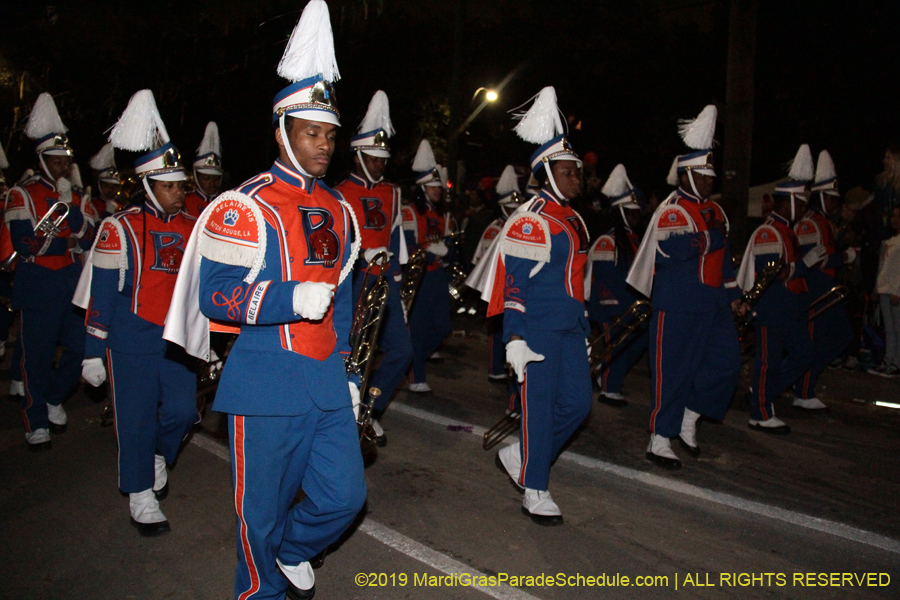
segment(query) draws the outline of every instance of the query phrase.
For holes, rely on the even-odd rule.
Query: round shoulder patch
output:
[[[97,242],[95,247],[95,251],[102,252],[114,252],[118,253],[122,248],[122,244],[116,226],[110,221],[105,219],[97,235]]]
[[[778,234],[773,228],[766,226],[762,226],[758,228],[754,238],[754,243],[759,244],[770,244],[778,242]]]
[[[210,213],[205,226],[204,235],[219,241],[228,242],[243,246],[258,246],[259,240],[259,226],[251,208],[241,201],[232,199],[222,199],[213,203],[209,208]]]
[[[673,206],[664,209],[660,215],[658,222],[658,228],[663,229],[670,229],[675,228],[680,229],[689,227],[688,221],[683,209]]]
[[[23,191],[15,186],[9,192],[7,196],[6,205],[7,210],[19,208],[25,208],[25,199]]]
[[[805,235],[817,233],[817,229],[815,224],[812,220],[804,218],[798,223],[796,233],[799,235]]]
[[[531,244],[546,244],[548,240],[543,225],[537,216],[525,213],[516,216],[507,231],[506,236],[508,239]]]
[[[405,206],[402,210],[403,221],[411,222],[416,220],[415,215],[413,209],[409,206]]]

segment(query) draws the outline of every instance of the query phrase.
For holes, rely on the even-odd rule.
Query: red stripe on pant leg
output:
[[[654,390],[654,406],[650,420],[650,431],[655,433],[655,420],[658,413],[661,408],[662,367],[662,345],[664,326],[664,311],[660,311],[659,314],[656,338],[656,359],[655,363],[656,375],[656,384]]]
[[[245,462],[244,443],[245,436],[244,429],[244,416],[234,416],[234,437],[233,441],[235,476],[235,507],[237,515],[241,523],[240,531],[241,541],[241,546],[248,569],[251,582],[251,588],[240,595],[238,600],[245,600],[258,591],[260,586],[260,580],[257,568],[254,561],[247,533],[247,525],[243,515],[245,484],[245,472],[246,466]]]
[[[522,437],[521,443],[522,453],[522,465],[518,479],[518,483],[524,487],[525,485],[525,472],[528,460],[528,432],[527,409],[527,381],[528,377],[527,370],[521,388],[521,409]]]
[[[768,367],[767,344],[767,326],[761,326],[761,344],[762,350],[760,376],[758,395],[759,408],[764,421],[770,418],[766,409],[765,397],[766,379]]]

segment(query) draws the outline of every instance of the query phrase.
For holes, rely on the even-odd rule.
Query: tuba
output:
[[[407,264],[407,269],[400,288],[400,298],[404,308],[404,312],[408,315],[414,301],[419,286],[424,275],[426,265],[427,255],[425,249],[418,249],[410,258]]]
[[[362,287],[355,311],[349,338],[350,354],[344,361],[348,374],[357,374],[360,378],[359,391],[361,404],[358,411],[357,422],[362,453],[366,455],[374,452],[376,436],[371,424],[374,399],[380,396],[381,391],[376,388],[367,391],[369,378],[375,362],[379,332],[383,321],[389,290],[386,275],[389,258],[387,253],[381,251],[370,261],[363,278]],[[378,267],[380,271],[372,286],[368,289],[368,281],[374,267]]]

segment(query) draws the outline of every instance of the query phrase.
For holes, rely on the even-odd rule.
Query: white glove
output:
[[[60,177],[56,183],[56,187],[59,194],[59,201],[68,204],[72,204],[72,185],[70,181],[64,177]]]
[[[383,252],[387,253],[388,257],[392,255],[386,247],[377,247],[379,248],[366,249],[363,254],[364,258],[367,263],[371,263],[372,260],[378,253]]]
[[[327,311],[333,297],[335,286],[332,284],[328,284],[317,282],[302,282],[297,284],[293,291],[293,309],[294,313],[303,318],[308,319],[313,321],[322,319]]]
[[[848,247],[844,252],[844,264],[851,264],[855,262],[857,258],[858,254],[856,249],[852,247]]]
[[[82,376],[88,383],[94,387],[99,387],[102,383],[106,381],[107,373],[102,358],[95,357],[93,358],[87,358],[82,361]]]
[[[437,242],[433,242],[428,245],[426,249],[427,251],[441,257],[447,256],[448,250],[446,245],[442,240]]]
[[[525,340],[514,340],[507,343],[506,348],[506,360],[513,368],[516,374],[519,383],[524,382],[525,369],[528,363],[534,361],[539,362],[544,360],[545,356],[534,352],[529,348]]]
[[[109,214],[114,214],[119,211],[119,206],[114,200],[106,201],[106,207],[105,205],[106,212],[111,213]]]
[[[361,402],[359,389],[356,384],[352,382],[348,382],[349,389],[350,393],[352,406],[355,419],[358,421]]]
[[[811,268],[823,260],[827,254],[823,245],[817,245],[805,254],[802,259],[807,268]]]

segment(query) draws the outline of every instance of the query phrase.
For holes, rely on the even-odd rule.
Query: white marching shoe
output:
[[[499,451],[496,456],[495,464],[510,477],[515,486],[521,490],[525,488],[518,482],[521,472],[522,463],[520,451],[518,442],[507,446]]]
[[[749,419],[749,428],[753,430],[774,434],[782,435],[790,433],[791,429],[781,420],[773,415],[773,416],[765,420],[759,420]]]
[[[667,469],[677,469],[681,468],[681,462],[672,450],[670,440],[662,436],[655,434],[651,434],[651,439],[646,452],[646,458],[658,465]]]
[[[151,537],[160,535],[170,532],[170,526],[160,507],[152,488],[141,492],[129,494],[129,502],[131,517],[131,522],[138,530],[143,537]]]
[[[295,566],[287,566],[282,563],[280,559],[276,558],[277,565],[288,581],[289,585],[285,595],[286,600],[308,600],[314,597],[315,593],[315,578],[314,571],[309,561],[303,562]]]
[[[421,393],[427,393],[433,391],[427,383],[423,382],[421,383],[410,383],[408,388],[410,392]]]
[[[549,491],[543,491],[526,488],[524,494],[522,510],[523,514],[530,517],[533,522],[539,525],[546,526],[555,526],[563,524],[563,518],[560,509],[554,501]]]
[[[54,434],[59,434],[64,433],[67,429],[67,414],[62,405],[54,405],[47,403],[48,415],[48,419],[50,423],[49,430]]]
[[[154,494],[157,500],[163,500],[168,496],[169,488],[167,473],[167,468],[166,459],[162,456],[156,453],[154,466],[155,474],[155,479],[153,487]]]
[[[701,452],[696,439],[697,423],[701,415],[687,408],[685,408],[679,439],[685,450],[693,456],[699,456]]]
[[[30,432],[26,432],[25,435],[26,441],[30,450],[36,451],[43,450],[48,450],[52,448],[50,435],[48,429],[40,428]]]
[[[806,399],[800,398],[794,398],[792,405],[795,408],[799,408],[805,410],[821,410],[829,408],[816,397]]]

